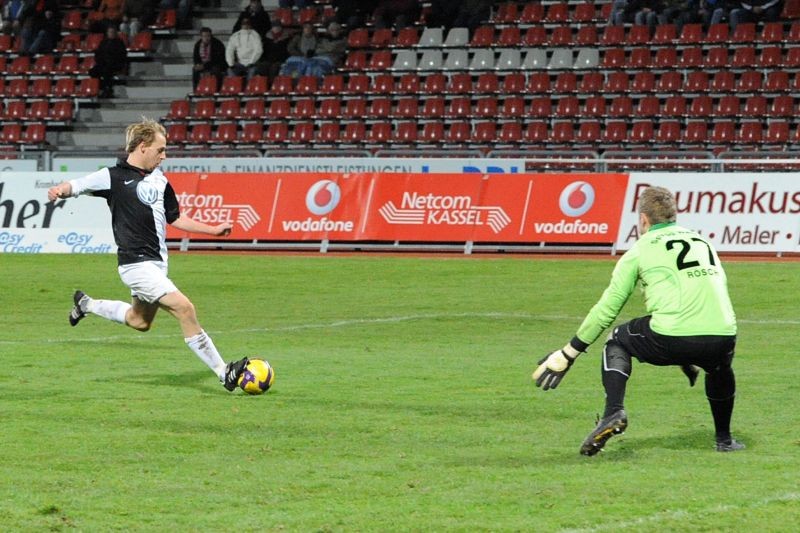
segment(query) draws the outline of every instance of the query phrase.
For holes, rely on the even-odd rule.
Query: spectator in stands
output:
[[[89,73],[91,77],[100,79],[100,97],[109,98],[113,97],[113,86],[115,76],[127,72],[128,66],[127,50],[125,44],[119,36],[116,26],[109,26],[106,30],[105,37],[100,43],[95,52],[95,64],[92,68]]]
[[[177,26],[183,29],[191,28],[191,20],[192,0],[161,0],[158,6],[160,10],[172,9],[176,10]]]
[[[689,0],[664,0],[658,15],[658,24],[674,24],[679,35],[684,24],[694,22],[699,19],[699,6],[697,2]]]
[[[491,13],[491,7],[493,3],[491,0],[465,0],[459,3],[455,3],[449,0],[433,0],[431,6],[431,11],[427,19],[429,26],[449,28],[456,27],[466,27],[472,32],[485,21],[489,20]]]
[[[122,22],[125,0],[101,0],[97,10],[90,15],[92,22],[90,26],[90,31],[95,32],[104,32],[107,27],[113,26],[117,29]]]
[[[755,23],[762,22],[774,22],[779,20],[784,6],[783,0],[748,0],[746,1],[741,1],[739,7],[731,10],[730,15],[730,20],[731,28],[735,29],[738,24],[744,22],[751,22]]]
[[[206,27],[202,27],[199,40],[195,43],[193,53],[193,87],[196,88],[202,75],[210,74],[215,76],[219,86],[227,69],[226,56],[226,49],[224,44],[220,40],[213,36],[211,28]]]
[[[332,4],[335,10],[335,17],[338,23],[345,25],[349,29],[351,29],[365,26],[367,21],[371,16],[374,5],[374,0],[333,0]]]
[[[314,56],[318,43],[318,39],[312,24],[307,23],[302,26],[301,32],[297,34],[288,42],[287,49],[289,56],[281,68],[280,74],[298,77],[304,74],[306,67],[307,60]]]
[[[241,21],[245,18],[249,18],[253,29],[261,36],[263,37],[271,27],[271,23],[269,15],[265,10],[260,0],[250,0],[250,1],[246,9],[241,12],[238,19],[233,28],[233,32],[237,32],[241,27]]]
[[[157,0],[125,0],[122,22],[120,25],[120,31],[128,35],[129,39],[131,39],[144,28],[151,24],[155,21],[157,14]]]
[[[226,59],[231,75],[251,77],[255,72],[255,66],[263,52],[261,36],[253,29],[249,18],[246,17],[241,20],[241,29],[231,35],[226,47]]]
[[[397,30],[413,24],[419,17],[421,10],[418,0],[378,0],[377,5],[373,13],[373,17],[376,28],[389,28],[394,26]]]
[[[699,8],[700,21],[706,25],[718,24],[730,20],[730,11],[739,5],[735,0],[699,0],[700,7]]]
[[[33,13],[35,6],[34,2],[27,0],[7,0],[2,8],[3,33],[15,35],[19,35],[22,31],[24,20]]]
[[[61,23],[61,15],[59,9],[58,2],[54,0],[49,0],[43,3],[44,12],[40,14],[35,12],[26,19],[21,32],[21,53],[30,55],[48,53],[52,51],[60,39]]]
[[[651,28],[651,33],[657,24],[658,20],[658,14],[662,5],[660,1],[646,0],[625,0],[625,4],[621,13],[616,13],[614,24],[632,23],[636,25],[646,25]]]
[[[267,32],[262,41],[263,47],[263,52],[255,73],[260,75],[264,75],[270,78],[274,78],[280,70],[281,66],[289,56],[288,48],[288,44],[291,37],[290,33],[284,29],[280,21],[276,19],[272,22],[271,29]]]
[[[315,53],[314,57],[311,58],[305,74],[321,77],[331,72],[343,62],[347,46],[346,39],[342,30],[342,26],[337,21],[333,21],[328,24],[327,33],[320,38]]]

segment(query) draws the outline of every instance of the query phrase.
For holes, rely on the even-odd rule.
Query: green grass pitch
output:
[[[173,254],[170,275],[196,305],[200,319],[227,361],[245,355],[266,357],[277,370],[274,388],[260,398],[228,393],[184,344],[176,321],[163,313],[145,335],[92,316],[73,329],[66,323],[73,290],[80,287],[97,298],[130,299],[117,275],[114,256],[23,256],[0,254],[2,314],[0,320],[0,531],[795,531],[800,519],[800,456],[798,326],[799,263],[726,262],[730,288],[741,326],[736,361],[738,392],[732,430],[749,447],[740,453],[713,452],[712,422],[701,384],[691,389],[678,369],[635,364],[626,404],[631,422],[626,435],[613,438],[599,456],[587,459],[577,452],[604,404],[599,369],[600,341],[579,360],[556,391],[536,390],[529,376],[540,356],[565,344],[605,287],[615,262],[609,260],[532,257],[448,257],[233,255]],[[620,322],[644,312],[638,293],[623,311]]]

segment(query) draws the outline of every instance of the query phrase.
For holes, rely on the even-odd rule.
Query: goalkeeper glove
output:
[[[581,352],[568,343],[561,349],[553,352],[543,358],[538,362],[538,366],[532,375],[532,379],[536,382],[536,386],[540,387],[544,390],[555,389]]]

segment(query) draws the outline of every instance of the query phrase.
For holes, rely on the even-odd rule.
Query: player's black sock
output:
[[[734,406],[735,392],[735,377],[732,368],[728,367],[711,373],[707,373],[705,378],[706,392],[715,426],[716,436],[717,442],[731,439],[730,428],[730,422]]]
[[[626,389],[626,385],[632,369],[630,356],[618,342],[609,339],[604,348],[601,364],[602,380],[606,395],[605,411],[603,417],[604,418],[619,410],[623,409]]]
[[[708,398],[709,403],[714,421],[717,441],[725,441],[731,439],[730,426],[730,422],[733,410],[735,397],[733,396],[726,399],[716,399]]]

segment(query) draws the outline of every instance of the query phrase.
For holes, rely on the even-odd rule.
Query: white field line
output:
[[[762,507],[777,502],[789,502],[800,501],[800,493],[790,492],[759,500],[743,505],[733,505],[723,504],[710,507],[692,512],[683,510],[664,511],[632,520],[620,522],[611,522],[590,528],[570,529],[561,529],[558,533],[592,533],[606,531],[617,531],[622,529],[633,528],[640,531],[642,527],[656,527],[660,522],[717,515],[733,511]]]
[[[484,312],[465,313],[437,313],[406,315],[375,318],[341,319],[330,322],[301,324],[273,327],[243,328],[227,329],[223,331],[209,331],[209,333],[223,333],[227,334],[248,333],[270,333],[291,332],[305,330],[337,328],[366,325],[388,324],[422,320],[477,318],[498,320],[517,319],[549,321],[562,320],[569,320],[577,324],[585,317],[581,316],[559,315],[538,315],[523,313]],[[43,344],[51,344],[79,342],[108,342],[141,338],[153,339],[160,338],[173,338],[176,334],[149,334],[142,336],[136,335],[126,329],[124,334],[95,337],[78,336],[68,335],[62,338],[51,338],[0,340],[0,345]],[[758,320],[738,319],[739,324],[800,325],[800,320]],[[80,328],[84,329],[90,325],[84,323]]]

